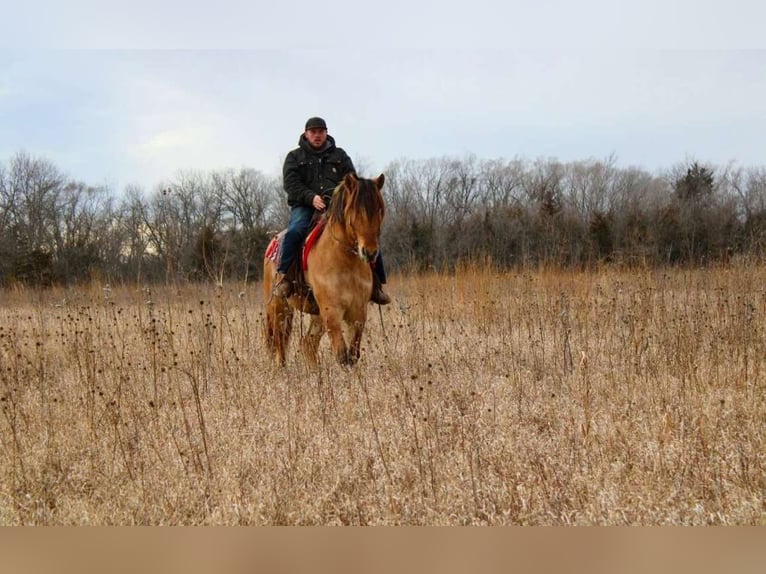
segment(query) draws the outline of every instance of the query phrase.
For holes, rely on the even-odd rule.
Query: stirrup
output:
[[[275,279],[276,280],[273,287],[272,292],[276,295],[283,298],[287,298],[291,295],[292,291],[292,285],[290,281],[286,279],[286,274],[284,274],[277,272]]]

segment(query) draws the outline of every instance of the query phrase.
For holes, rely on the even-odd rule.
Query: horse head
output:
[[[371,262],[376,259],[379,251],[379,244],[380,232],[385,213],[385,205],[381,191],[384,184],[385,178],[383,174],[374,179],[360,179],[355,174],[351,173],[346,175],[336,190],[330,208],[330,216],[344,228],[346,239],[359,258],[366,262]]]

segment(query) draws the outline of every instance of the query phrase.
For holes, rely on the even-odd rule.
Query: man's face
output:
[[[308,141],[312,147],[316,149],[320,149],[324,145],[327,140],[327,130],[322,128],[311,128],[305,131],[305,136]]]

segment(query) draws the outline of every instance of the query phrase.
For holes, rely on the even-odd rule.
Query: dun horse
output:
[[[309,326],[301,341],[301,348],[308,361],[313,364],[318,363],[318,347],[325,330],[329,333],[332,349],[337,360],[343,365],[353,365],[359,360],[361,340],[367,317],[367,308],[373,286],[371,263],[375,261],[379,250],[379,235],[385,212],[385,206],[381,190],[385,181],[383,173],[375,179],[360,179],[349,173],[336,188],[326,213],[324,229],[306,256],[305,280],[310,291],[295,290],[287,300],[272,293],[277,263],[267,256],[264,260],[264,300],[267,301],[264,333],[267,344],[281,365],[285,365],[286,351],[292,329],[294,310],[299,309],[312,313]],[[310,300],[312,294],[316,304]]]

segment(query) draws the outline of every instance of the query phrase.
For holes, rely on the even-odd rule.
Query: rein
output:
[[[359,257],[359,255],[353,244],[342,239],[340,239],[334,234],[333,229],[331,218],[328,218],[327,224],[329,233],[332,239],[341,245],[344,249],[354,256]]]
[[[385,341],[388,342],[388,339],[384,324],[382,312],[382,306],[378,305],[379,316],[381,325],[381,330]]]

